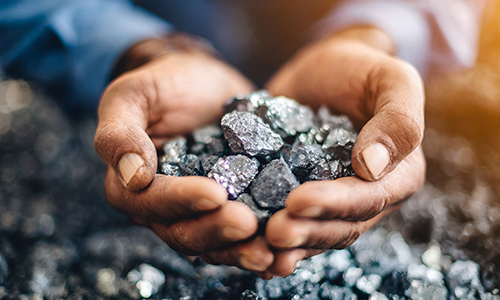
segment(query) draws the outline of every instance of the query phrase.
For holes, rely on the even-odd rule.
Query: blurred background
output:
[[[146,229],[134,226],[126,217],[108,206],[103,195],[104,166],[93,149],[93,137],[96,126],[95,119],[75,120],[69,117],[50,99],[44,96],[36,87],[22,80],[11,80],[2,75],[0,83],[0,299],[60,299],[137,298],[163,295],[168,298],[197,297],[195,290],[223,299],[233,291],[259,288],[255,276],[232,268],[208,267],[198,260],[192,264],[172,251]],[[485,16],[481,35],[478,62],[472,69],[451,73],[432,71],[426,82],[427,93],[426,116],[427,127],[423,145],[428,161],[427,182],[423,190],[406,202],[400,211],[384,221],[364,239],[379,236],[388,246],[395,235],[400,234],[410,246],[415,259],[431,268],[421,257],[430,249],[439,249],[438,268],[445,273],[456,260],[471,260],[479,263],[482,286],[492,295],[500,293],[500,15],[499,6],[490,6]],[[308,25],[326,12],[326,5],[320,4],[316,13],[298,21]],[[265,70],[276,68],[287,57],[275,58],[260,62]],[[358,267],[364,266],[355,247],[349,251],[351,265]],[[255,76],[265,78],[267,73],[257,74],[262,69],[254,68]],[[277,21],[263,16],[270,22]]]

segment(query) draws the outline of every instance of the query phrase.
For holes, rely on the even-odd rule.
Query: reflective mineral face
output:
[[[354,175],[350,162],[352,149],[357,135],[348,117],[332,115],[327,108],[321,107],[316,115],[310,108],[283,96],[273,98],[266,90],[260,90],[247,95],[238,96],[226,103],[224,115],[219,124],[212,124],[196,130],[189,136],[176,138],[164,144],[165,155],[160,159],[159,172],[171,176],[206,176],[215,180],[227,189],[230,200],[236,200],[249,206],[255,213],[260,222],[264,223],[275,212],[283,208],[288,194],[302,183],[319,180],[332,180],[342,177]]]

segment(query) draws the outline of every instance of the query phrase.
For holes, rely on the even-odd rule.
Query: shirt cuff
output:
[[[418,8],[410,3],[396,0],[368,0],[353,1],[346,1],[336,7],[332,14],[319,23],[319,35],[322,36],[357,25],[368,25],[376,27],[382,30],[390,36],[396,48],[396,52],[397,56],[415,66],[421,73],[425,73],[429,56],[431,44],[430,30],[426,20]]]
[[[73,3],[51,17],[50,26],[53,32],[58,36],[64,47],[69,53],[69,65],[70,91],[76,105],[96,107],[101,94],[108,83],[110,75],[114,65],[121,55],[130,47],[141,40],[162,36],[171,30],[171,26],[163,20],[146,11],[122,1],[94,1],[90,3],[86,1]]]

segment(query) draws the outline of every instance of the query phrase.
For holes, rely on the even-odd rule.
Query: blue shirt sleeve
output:
[[[171,26],[162,19],[124,0],[99,0],[89,1],[67,0],[1,0],[0,5],[0,67],[10,76],[23,78],[34,81],[49,93],[61,100],[63,106],[70,109],[79,108],[95,109],[100,96],[106,85],[115,62],[126,49],[141,40],[162,35],[171,30]]]

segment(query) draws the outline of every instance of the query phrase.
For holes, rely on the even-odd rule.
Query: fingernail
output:
[[[211,200],[203,198],[200,198],[195,204],[195,209],[199,210],[200,211],[204,211],[213,210],[220,206],[219,204]]]
[[[133,177],[141,166],[144,165],[144,161],[141,156],[135,153],[130,153],[123,156],[118,165],[118,169],[121,174],[122,177],[126,184],[128,184]]]
[[[222,233],[227,239],[232,240],[240,240],[248,238],[249,236],[248,232],[244,230],[230,226],[227,226],[222,229]]]
[[[256,262],[251,258],[245,255],[242,255],[240,258],[240,262],[243,267],[249,270],[254,271],[264,271],[268,268],[267,267]]]
[[[297,236],[293,239],[286,245],[284,245],[284,246],[292,248],[300,246],[304,244],[306,240],[306,237],[304,236],[299,236],[301,235]]]
[[[375,143],[365,148],[362,152],[362,159],[366,168],[369,172],[372,178],[378,179],[381,173],[383,172],[390,162],[390,156],[389,152],[385,146],[380,143]]]
[[[314,218],[319,216],[322,215],[323,211],[323,210],[321,207],[317,207],[314,206],[306,208],[294,213],[295,215],[303,217]]]

